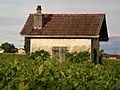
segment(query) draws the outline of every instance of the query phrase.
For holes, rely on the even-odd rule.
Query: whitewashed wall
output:
[[[49,52],[50,54],[52,51],[52,47],[55,47],[53,46],[58,47],[67,47],[71,53],[73,51],[74,52],[75,51],[79,51],[77,52],[89,49],[90,52],[91,50],[91,39],[31,39],[30,44],[30,52],[34,52],[34,51],[43,49]]]

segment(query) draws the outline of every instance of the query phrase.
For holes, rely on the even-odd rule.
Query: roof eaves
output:
[[[70,38],[68,37],[73,38],[99,38],[99,35],[90,36],[86,35],[23,35],[21,36],[27,37],[40,38],[60,38],[64,37],[65,38]]]

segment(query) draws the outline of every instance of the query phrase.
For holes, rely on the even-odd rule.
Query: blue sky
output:
[[[13,44],[17,47],[23,47],[23,40],[22,36],[19,35],[19,33],[21,30],[29,14],[32,13],[36,12],[35,10],[37,5],[39,4],[42,5],[42,12],[45,13],[56,13],[65,14],[69,13],[73,14],[80,13],[78,14],[85,13],[104,13],[106,14],[107,24],[110,37],[111,36],[120,36],[120,0],[0,0],[0,36],[0,44],[4,42],[9,42]]]

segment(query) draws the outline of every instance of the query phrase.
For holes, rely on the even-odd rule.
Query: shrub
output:
[[[26,57],[22,55],[8,54],[0,54],[0,90],[120,90],[120,61],[110,60],[103,60],[103,65],[99,64],[96,65],[89,62],[81,63],[74,63],[67,61],[61,64],[51,58],[43,61],[42,63],[37,60],[27,60],[27,58]]]
[[[69,52],[67,53],[65,59],[68,61],[75,63],[77,63],[88,60],[90,57],[90,53],[87,51],[83,51],[78,53],[76,52],[70,52],[72,53]]]
[[[31,59],[35,59],[40,58],[38,59],[47,60],[45,59],[50,58],[50,54],[46,51],[42,50],[38,51],[36,51],[31,53],[30,57]]]

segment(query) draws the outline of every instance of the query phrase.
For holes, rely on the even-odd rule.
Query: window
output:
[[[52,56],[57,58],[61,61],[59,62],[63,62],[65,59],[65,53],[67,52],[67,48],[65,47],[52,47]]]

